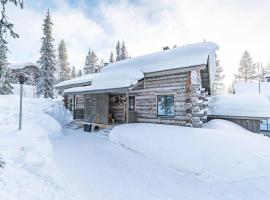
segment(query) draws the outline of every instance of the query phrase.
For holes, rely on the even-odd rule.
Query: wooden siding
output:
[[[116,119],[116,123],[121,123],[125,122],[125,103],[120,101],[124,99],[125,99],[125,95],[110,95],[109,98],[109,113],[114,115],[115,119]],[[120,99],[119,100],[119,102],[115,102],[116,98]]]
[[[213,119],[222,119],[227,120],[233,122],[250,131],[256,133],[260,133],[260,120],[256,119],[247,119],[241,118],[243,119],[239,118],[240,119],[229,118],[223,117],[225,118],[220,117],[216,118],[211,116],[212,117],[208,117],[208,121],[212,120]]]
[[[187,72],[182,72],[174,74],[166,75],[160,75],[150,76],[140,81],[138,85],[144,85],[143,89],[139,88],[139,89],[135,88],[134,90],[130,91],[130,95],[135,95],[135,111],[137,112],[138,122],[146,122],[159,123],[170,124],[185,125],[187,119],[185,115],[185,111],[186,97],[185,98],[187,76]],[[163,117],[157,116],[157,95],[165,95],[174,95],[174,116],[167,117]]]

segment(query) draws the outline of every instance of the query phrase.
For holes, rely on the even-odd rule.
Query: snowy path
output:
[[[186,174],[181,174],[170,168],[159,164],[136,153],[119,146],[113,144],[105,137],[84,133],[81,131],[66,130],[65,136],[61,138],[55,139],[52,142],[57,162],[67,177],[73,188],[75,193],[79,194],[83,199],[104,200],[155,200],[204,199],[269,199],[270,195],[266,184],[269,178],[261,178],[234,183],[215,184],[215,185],[199,181]]]

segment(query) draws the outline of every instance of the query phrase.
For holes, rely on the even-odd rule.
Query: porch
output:
[[[128,94],[128,92],[123,93],[123,92],[108,92],[104,93],[98,93],[76,94],[71,94],[65,95],[65,104],[68,109],[72,112],[74,120],[79,120],[88,123],[92,123],[103,124],[107,125],[110,124],[133,123],[137,121],[137,116],[135,110],[135,97]]]

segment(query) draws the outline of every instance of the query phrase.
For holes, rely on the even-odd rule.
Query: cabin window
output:
[[[159,116],[174,116],[174,96],[172,95],[159,95],[157,99],[158,103],[157,108],[158,113],[156,114]]]
[[[134,110],[135,112],[135,96],[130,96],[129,99],[129,111],[133,112]]]

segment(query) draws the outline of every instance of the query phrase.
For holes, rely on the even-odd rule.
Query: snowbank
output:
[[[23,105],[23,117],[22,130],[18,132],[18,121],[19,97],[15,95],[9,96],[0,96],[0,152],[5,162],[4,168],[0,170],[0,199],[7,200],[34,200],[38,199],[43,200],[53,199],[51,200],[76,199],[69,191],[64,181],[64,177],[60,174],[53,158],[53,152],[49,137],[57,137],[62,135],[62,128],[60,122],[64,123],[63,115],[67,121],[69,114],[59,102],[46,99],[42,99],[24,98]],[[57,111],[52,112],[53,109]]]
[[[110,140],[115,143],[125,147],[173,168],[178,171],[192,175],[201,180],[206,181],[211,183],[236,181],[268,175],[270,174],[270,139],[261,135],[253,134],[249,134],[240,127],[229,122],[215,120],[210,122],[208,126],[200,129],[194,128],[155,124],[127,124],[118,126],[113,129],[110,135]],[[222,125],[226,127],[222,130],[218,130]]]
[[[209,98],[209,110],[208,114],[211,115],[215,115],[236,116],[254,117],[263,118],[270,118],[270,102],[265,96],[256,94],[236,94],[234,95],[220,95],[214,96]]]
[[[35,93],[36,91],[35,86],[27,85],[23,85],[23,97],[27,97],[32,98],[36,97]],[[20,84],[11,84],[13,88],[12,91],[14,95],[20,95]]]

